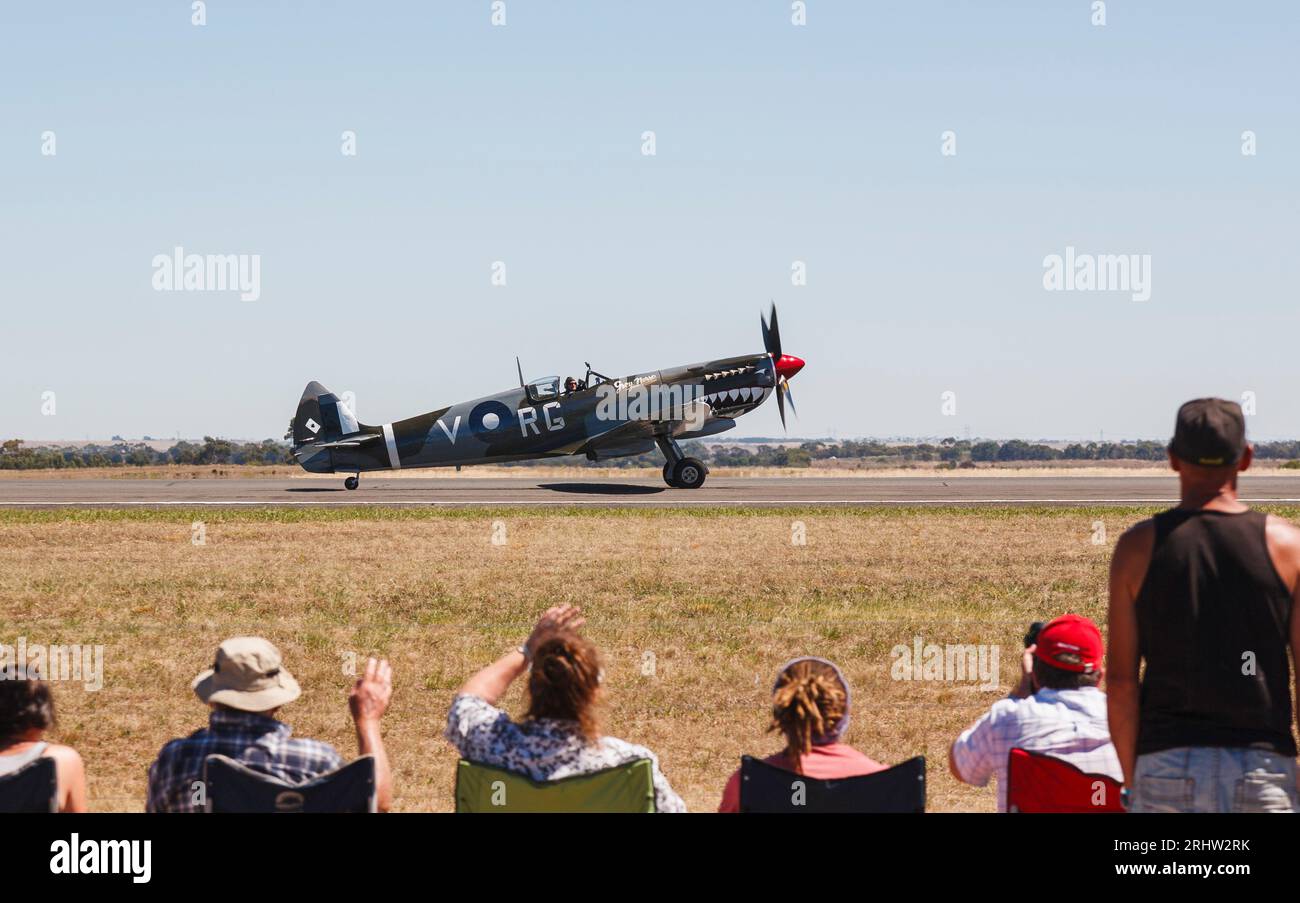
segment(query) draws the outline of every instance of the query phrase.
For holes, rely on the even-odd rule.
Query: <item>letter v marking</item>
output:
[[[450,432],[441,419],[436,421],[438,427],[440,427],[451,443],[454,445],[461,420],[461,416],[457,415],[454,419],[452,428]]]

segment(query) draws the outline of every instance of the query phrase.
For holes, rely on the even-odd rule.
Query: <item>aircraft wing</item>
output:
[[[639,454],[652,450],[655,446],[654,440],[656,423],[649,421],[628,421],[588,441],[577,452],[592,455],[597,459]]]

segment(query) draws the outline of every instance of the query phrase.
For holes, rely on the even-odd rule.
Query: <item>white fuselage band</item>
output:
[[[400,470],[401,466],[395,441],[395,438],[391,423],[385,423],[382,428],[384,437],[386,444],[391,468]]]

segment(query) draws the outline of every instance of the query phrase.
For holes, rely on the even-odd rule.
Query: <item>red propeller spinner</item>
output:
[[[798,357],[786,354],[782,354],[774,363],[775,370],[782,377],[788,380],[798,373],[805,365],[805,361]]]

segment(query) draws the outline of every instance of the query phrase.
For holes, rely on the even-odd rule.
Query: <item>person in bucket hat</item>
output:
[[[204,704],[216,704],[240,711],[257,713],[270,711],[295,700],[301,695],[301,688],[290,672],[282,665],[280,652],[273,644],[259,637],[237,637],[225,641],[218,648],[213,666],[199,674],[192,683],[192,689]]]
[[[344,760],[331,744],[312,739],[293,737],[290,726],[276,718],[279,708],[298,699],[302,692],[275,645],[261,637],[235,637],[220,643],[211,667],[200,673],[190,684],[197,698],[211,708],[208,727],[166,743],[150,767],[147,812],[202,812],[206,803],[201,784],[204,760],[213,753],[227,756],[251,768],[293,784],[302,783],[343,766]],[[391,802],[391,772],[379,725],[393,691],[389,663],[370,658],[363,674],[349,692],[349,707],[357,731],[359,754],[375,756],[378,809],[386,812]]]

